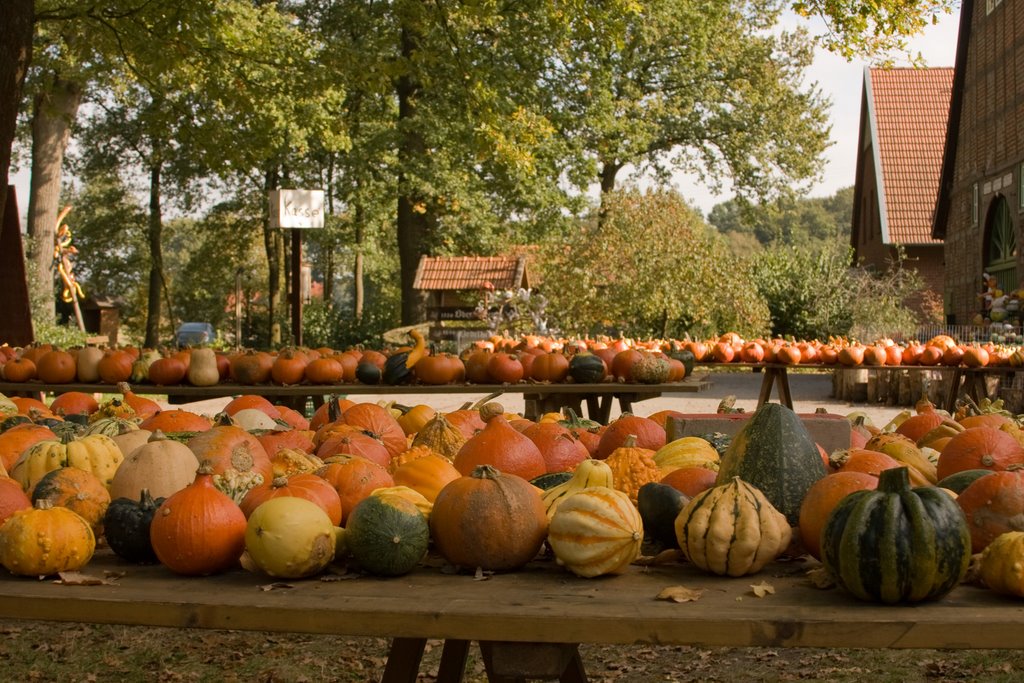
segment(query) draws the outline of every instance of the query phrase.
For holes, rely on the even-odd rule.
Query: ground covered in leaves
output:
[[[367,682],[381,679],[389,643],[382,639],[32,622],[0,621],[0,670],[4,681],[119,682],[237,681],[266,683]],[[991,650],[977,651],[900,651],[742,648],[710,649],[688,647],[608,646],[583,645],[580,650],[591,682],[653,683],[671,681],[898,681],[1019,681],[1024,679],[1024,652]],[[435,681],[441,650],[441,641],[431,641],[421,667],[420,681]],[[476,647],[472,648],[467,668],[466,683],[487,681]]]

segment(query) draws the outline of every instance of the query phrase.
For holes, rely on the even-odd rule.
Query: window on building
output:
[[[1009,204],[1003,196],[997,196],[989,209],[986,228],[985,255],[985,270],[997,280],[1000,289],[1006,293],[1017,288],[1017,251],[1016,228],[1012,220]]]

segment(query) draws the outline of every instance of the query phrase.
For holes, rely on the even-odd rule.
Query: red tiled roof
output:
[[[530,287],[526,271],[526,258],[521,256],[461,257],[436,257],[422,256],[417,271],[413,285],[414,290],[470,290],[493,289],[515,289],[521,287]]]
[[[868,74],[869,102],[873,140],[882,183],[877,196],[885,201],[882,206],[883,238],[886,243],[909,244],[930,244],[942,242],[931,237],[932,219],[940,176],[953,76],[953,68],[911,68],[879,69],[871,68]]]

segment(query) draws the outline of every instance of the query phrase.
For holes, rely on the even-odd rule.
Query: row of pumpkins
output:
[[[515,344],[484,342],[458,355],[429,353],[422,335],[413,331],[414,346],[384,351],[286,348],[277,353],[250,351],[230,355],[207,349],[186,349],[169,353],[133,348],[104,350],[94,347],[60,350],[45,345],[18,350],[0,346],[0,375],[8,382],[24,382],[38,379],[48,384],[133,382],[169,386],[181,385],[212,386],[225,381],[249,386],[269,383],[329,385],[357,382],[374,385],[477,383],[558,382],[595,383],[613,381],[655,384],[679,381],[692,372],[695,363],[760,363],[886,366],[903,365],[983,367],[1001,365],[1021,366],[1024,354],[1019,348],[983,344],[961,345],[943,334],[923,343],[898,344],[886,338],[869,345],[844,340],[787,342],[780,339],[745,340],[731,332],[714,340],[642,344],[620,339],[609,343],[541,344],[531,337]]]
[[[666,410],[645,418],[626,414],[605,427],[551,413],[534,424],[491,403],[442,415],[423,405],[407,409],[333,399],[307,422],[255,395],[233,400],[217,422],[175,410],[162,410],[147,399],[130,394],[83,413],[68,412],[83,397],[58,397],[65,419],[33,399],[0,400],[0,412],[11,414],[0,425],[0,460],[11,475],[0,484],[0,562],[12,573],[36,577],[86,565],[101,533],[114,552],[133,562],[158,561],[181,575],[208,575],[242,565],[274,576],[295,578],[317,574],[340,555],[372,574],[399,575],[415,569],[430,545],[453,566],[511,571],[534,559],[546,541],[558,562],[584,578],[620,572],[638,558],[644,537],[661,546],[678,546],[693,565],[722,576],[752,575],[784,553],[807,552],[822,561],[842,588],[862,599],[891,603],[940,598],[964,578],[972,552],[982,552],[981,577],[994,590],[1024,594],[1024,535],[1018,532],[1024,513],[1024,436],[1010,417],[999,413],[947,416],[925,403],[881,431],[857,420],[850,449],[826,456],[791,410],[776,404],[762,405],[728,443],[717,435],[668,439],[679,414]]]

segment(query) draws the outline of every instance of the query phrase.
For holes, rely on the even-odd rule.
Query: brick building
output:
[[[982,288],[982,272],[989,272],[1006,292],[1018,288],[1021,263],[1017,245],[1024,203],[1024,23],[1024,4],[999,0],[963,0],[948,127],[932,236],[944,239],[946,260],[945,303],[951,322],[969,323],[979,310],[978,294]]]
[[[939,183],[953,75],[953,68],[914,69],[910,68],[885,69],[865,68],[864,76],[851,238],[855,263],[882,271],[895,261],[898,249],[902,247],[908,267],[916,269],[924,281],[925,290],[907,304],[923,311],[927,303],[942,300],[944,269],[942,240],[932,236],[932,219]]]

